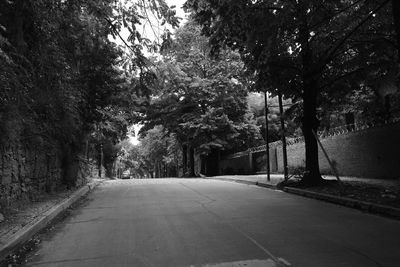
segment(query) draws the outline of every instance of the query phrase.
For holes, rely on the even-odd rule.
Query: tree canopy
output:
[[[54,1],[44,0],[30,1],[22,0],[0,1],[0,116],[3,122],[0,128],[2,143],[36,142],[43,143],[54,147],[60,145],[63,149],[65,168],[74,162],[73,158],[83,149],[83,141],[89,138],[96,143],[117,142],[126,136],[127,128],[134,119],[134,110],[138,93],[144,94],[148,92],[147,85],[155,78],[148,70],[148,62],[144,55],[144,49],[156,49],[160,44],[151,41],[143,34],[141,25],[146,27],[156,19],[177,27],[178,21],[173,10],[162,0],[150,1],[107,1],[79,0]],[[157,34],[163,39],[168,39],[168,27],[157,28]],[[111,40],[111,35],[123,40],[124,45],[120,46]],[[129,35],[126,41],[119,34],[123,28],[128,30]],[[67,182],[74,183],[74,174],[66,176]]]
[[[223,51],[217,59],[209,56],[210,49],[207,38],[200,35],[200,27],[190,21],[177,30],[171,42],[164,48],[161,59],[157,61],[155,70],[158,78],[153,90],[154,94],[149,105],[144,111],[142,120],[145,124],[143,131],[150,129],[156,125],[162,125],[167,132],[174,133],[180,144],[195,149],[197,153],[207,155],[214,150],[219,151],[223,150],[242,149],[251,142],[256,143],[259,137],[258,129],[253,122],[252,116],[248,110],[246,97],[248,91],[245,85],[243,65],[238,54],[230,50]]]
[[[321,181],[318,160],[318,148],[314,134],[319,126],[319,115],[317,111],[322,101],[339,100],[350,88],[368,86],[370,82],[369,77],[386,77],[392,70],[397,68],[396,60],[392,59],[398,57],[396,48],[395,33],[392,22],[393,18],[390,1],[317,1],[311,0],[289,1],[251,1],[247,0],[229,1],[188,0],[185,5],[192,13],[194,18],[202,27],[202,32],[209,37],[215,55],[222,47],[227,46],[240,52],[248,69],[255,73],[254,81],[255,87],[262,91],[266,89],[272,93],[281,92],[295,101],[302,98],[303,106],[301,111],[302,127],[306,145],[306,174],[302,181],[309,183],[317,183]]]
[[[361,113],[387,122],[400,99],[398,89],[399,79],[400,23],[398,2],[388,0],[373,1],[361,0],[326,1],[308,0],[291,1],[283,0],[226,0],[222,1],[200,0],[188,0],[185,5],[192,13],[188,21],[172,35],[169,27],[177,27],[179,22],[174,9],[161,0],[112,1],[76,0],[55,1],[43,0],[12,0],[0,2],[0,116],[3,122],[0,126],[1,144],[18,143],[39,144],[52,147],[61,147],[66,168],[74,163],[74,159],[84,148],[83,143],[88,140],[99,149],[104,144],[107,162],[111,164],[119,153],[117,143],[125,138],[131,123],[144,123],[142,138],[145,145],[136,154],[152,160],[140,163],[148,171],[161,168],[158,163],[178,169],[176,162],[181,160],[184,168],[189,161],[188,174],[194,175],[194,152],[205,155],[227,151],[233,152],[261,144],[259,129],[262,124],[262,110],[250,112],[247,95],[250,90],[267,91],[273,96],[279,94],[297,104],[287,110],[300,122],[306,145],[306,167],[305,182],[316,183],[321,181],[318,163],[318,148],[314,134],[320,129],[333,126],[332,111],[343,113]],[[171,151],[178,151],[180,146],[183,152],[181,156],[172,156]],[[149,58],[144,55],[156,51],[161,53]],[[275,120],[276,112],[271,108],[271,121]],[[277,128],[273,126],[276,140],[278,136]],[[74,181],[66,175],[66,181]]]

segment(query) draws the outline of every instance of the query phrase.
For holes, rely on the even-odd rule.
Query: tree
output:
[[[269,141],[273,142],[277,141],[281,139],[280,119],[279,105],[277,97],[269,97],[267,102],[268,112]],[[266,125],[265,120],[265,110],[264,97],[259,93],[254,93],[254,92],[248,95],[248,104],[251,111],[254,115],[257,124],[260,128],[262,137],[265,137],[265,129]],[[292,120],[286,120],[285,123],[286,135],[291,136],[295,134],[295,130],[299,127],[299,123]],[[290,111],[297,105],[289,99],[284,101],[284,106],[285,116],[289,118],[293,116]]]
[[[122,148],[118,158],[119,160],[116,165],[117,169],[118,167],[117,173],[122,173],[123,171],[130,170],[131,174],[137,177],[153,177],[152,168],[150,165],[150,162],[144,157],[143,148],[139,145],[132,145],[128,139],[124,139],[121,143]]]
[[[194,176],[194,163],[193,156],[194,150],[204,155],[225,150],[240,149],[252,142],[256,143],[259,136],[258,128],[248,112],[246,99],[247,90],[242,79],[243,73],[243,66],[237,53],[227,50],[222,53],[218,59],[212,59],[209,55],[210,48],[205,37],[200,36],[200,28],[190,21],[181,28],[177,30],[174,41],[164,51],[162,61],[157,63],[157,72],[158,79],[154,89],[155,94],[142,120],[145,124],[143,132],[155,125],[163,125],[168,132],[174,133],[177,139],[183,148],[183,162],[187,161],[187,150],[189,155],[189,175]]]
[[[177,176],[179,171],[179,166],[182,161],[178,151],[180,148],[174,134],[168,134],[160,124],[152,129],[148,130],[144,136],[140,139],[140,143],[131,150],[128,154],[134,161],[138,171],[145,170],[145,172],[149,173],[151,177],[160,177]]]
[[[240,51],[248,68],[256,72],[255,86],[261,89],[268,87],[270,92],[275,93],[279,91],[296,101],[301,98],[303,102],[302,113],[302,129],[305,140],[306,152],[306,173],[303,178],[303,182],[310,184],[316,184],[322,181],[319,170],[318,155],[318,147],[313,132],[317,132],[319,124],[317,109],[321,95],[336,87],[337,83],[344,80],[349,81],[357,75],[367,75],[369,62],[365,62],[365,51],[369,51],[369,55],[373,55],[370,61],[376,61],[380,59],[373,54],[375,48],[367,44],[380,33],[373,31],[374,37],[370,36],[362,42],[356,43],[356,40],[363,36],[362,33],[373,30],[376,18],[384,18],[388,10],[388,1],[375,2],[367,1],[315,1],[311,0],[291,1],[250,1],[246,0],[234,1],[201,1],[187,0],[186,5],[192,12],[194,19],[202,25],[204,34],[210,37],[214,54],[224,45]],[[386,24],[387,31],[391,31],[390,26]]]
[[[146,94],[148,84],[154,77],[149,74],[146,58],[143,54],[144,47],[155,49],[159,46],[141,34],[140,24],[148,25],[154,16],[166,22],[164,29],[158,29],[157,36],[168,38],[167,24],[177,26],[178,22],[174,12],[163,0],[130,2],[107,0],[102,2],[91,0],[64,1],[30,0],[0,1],[0,116],[4,122],[0,127],[2,143],[35,142],[54,150],[61,146],[64,166],[64,182],[69,185],[74,185],[77,175],[77,156],[82,150],[82,141],[90,137],[98,143],[112,146],[124,137],[134,115],[132,111],[136,104],[136,94]],[[122,39],[119,33],[122,28],[128,29],[129,35],[128,40],[123,40],[125,49],[110,41],[111,34]],[[123,67],[130,71],[129,76],[118,67],[124,58],[129,60]]]

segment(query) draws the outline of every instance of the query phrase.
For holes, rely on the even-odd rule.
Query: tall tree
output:
[[[374,49],[368,46],[369,38],[356,48],[354,41],[364,32],[370,30],[377,18],[381,19],[386,15],[389,1],[318,1],[310,0],[288,1],[283,0],[275,1],[251,1],[247,0],[231,1],[212,1],[204,0],[200,1],[188,0],[185,6],[193,11],[193,17],[203,26],[203,33],[209,36],[215,52],[224,44],[240,51],[249,69],[256,72],[256,85],[261,89],[267,87],[270,92],[275,93],[278,89],[287,97],[294,99],[302,98],[303,103],[302,114],[302,128],[306,146],[306,172],[302,180],[312,185],[322,181],[319,170],[318,155],[318,146],[312,131],[317,132],[319,124],[317,109],[321,95],[333,88],[336,83],[344,79],[351,80],[356,74],[365,73],[367,62],[361,60],[360,47],[369,51],[373,56]],[[389,32],[391,26],[385,25]]]
[[[16,0],[0,2],[0,116],[4,122],[0,127],[3,144],[13,140],[16,144],[22,140],[42,142],[55,149],[58,145],[63,147],[65,182],[72,185],[75,183],[77,167],[76,156],[82,148],[82,141],[92,134],[100,143],[107,139],[113,144],[124,136],[134,114],[132,112],[134,103],[136,93],[146,93],[147,85],[153,77],[148,72],[147,61],[143,54],[144,47],[155,49],[156,43],[150,41],[141,34],[140,23],[148,25],[154,17],[176,26],[178,21],[173,10],[162,0],[133,2],[108,0],[104,1],[84,0],[51,1],[47,0]],[[124,75],[118,66],[125,57],[129,59],[130,76]],[[109,40],[112,34],[126,43],[124,49]],[[128,40],[123,40],[119,34],[122,28],[128,29],[129,35]],[[162,33],[162,29],[158,29],[157,35],[169,37]],[[128,50],[130,55],[124,56]]]
[[[158,63],[158,82],[154,91],[155,95],[150,106],[146,111],[146,115],[143,119],[146,123],[144,130],[158,124],[162,124],[166,130],[175,133],[183,148],[186,157],[185,149],[189,151],[188,159],[190,175],[194,175],[193,156],[194,148],[199,153],[206,155],[214,151],[220,151],[228,149],[239,149],[245,147],[251,142],[256,142],[259,136],[258,129],[248,111],[246,99],[248,89],[244,86],[243,71],[243,65],[238,54],[228,50],[224,51],[217,60],[209,56],[210,48],[206,38],[200,35],[200,28],[190,21],[176,32],[174,41],[164,50],[162,61]]]

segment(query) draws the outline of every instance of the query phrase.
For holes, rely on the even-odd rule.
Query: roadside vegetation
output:
[[[169,7],[164,1],[99,1],[88,0],[46,1],[28,1],[17,0],[0,2],[0,114],[2,121],[0,127],[1,145],[16,144],[45,147],[62,152],[64,183],[74,186],[77,172],[76,159],[80,154],[92,158],[105,166],[108,176],[115,176],[120,171],[130,169],[137,177],[196,176],[195,161],[207,157],[218,159],[224,155],[264,144],[266,128],[263,92],[268,92],[268,129],[271,142],[281,139],[282,131],[279,119],[284,117],[286,137],[304,136],[306,147],[305,170],[301,179],[308,184],[317,184],[322,181],[318,161],[318,147],[313,132],[350,124],[384,122],[399,114],[399,4],[395,1],[346,0],[337,2],[309,0],[299,1],[228,1],[188,0],[184,7],[190,15],[180,26],[173,7]],[[131,124],[143,125],[138,136],[141,142],[138,146],[132,146],[126,140]],[[280,115],[277,98],[281,94],[284,99],[284,113]],[[151,34],[146,36],[146,28]]]
[[[318,145],[313,133],[317,132],[321,124],[321,115],[318,108],[344,102],[345,97],[362,98],[372,91],[378,96],[385,85],[398,83],[399,37],[399,4],[395,1],[341,1],[337,2],[308,0],[300,1],[226,1],[218,2],[205,0],[200,1],[188,0],[185,6],[192,12],[194,20],[202,26],[202,32],[209,37],[213,53],[217,54],[225,47],[240,51],[246,67],[255,73],[254,79],[255,87],[276,94],[281,94],[296,101],[302,101],[301,110],[301,127],[306,146],[306,156],[304,182],[310,184],[320,183],[321,179],[318,161]],[[390,100],[390,93],[386,91],[383,95],[385,99],[386,115],[389,116]]]
[[[0,2],[0,119],[0,144],[2,148],[17,146],[46,150],[57,151],[63,163],[63,182],[71,186],[75,185],[78,170],[77,163],[78,155],[88,154],[88,145],[93,151],[90,156],[100,162],[100,150],[104,153],[103,162],[110,174],[119,149],[115,145],[125,138],[129,127],[134,121],[135,111],[140,105],[138,96],[149,97],[149,85],[156,78],[149,66],[143,51],[157,51],[163,39],[168,39],[168,27],[159,27],[153,42],[143,34],[143,27],[147,27],[157,19],[172,28],[178,25],[174,10],[168,7],[164,1],[138,1],[129,4],[125,1],[105,1],[81,0],[54,1],[42,0],[34,1],[12,0]],[[127,34],[126,41],[121,35],[122,28]]]

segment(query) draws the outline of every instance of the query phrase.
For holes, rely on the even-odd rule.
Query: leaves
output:
[[[163,52],[163,58],[156,62],[158,79],[153,90],[154,96],[142,120],[146,124],[141,131],[145,132],[156,125],[162,125],[167,132],[174,133],[181,144],[189,144],[203,154],[209,154],[212,150],[239,149],[244,145],[243,138],[247,140],[251,136],[257,140],[258,134],[258,129],[255,125],[253,130],[249,130],[253,122],[247,116],[247,90],[244,84],[243,64],[238,54],[228,50],[221,52],[219,58],[213,58],[209,56],[210,49],[207,38],[200,35],[200,28],[190,21],[176,32],[174,41]]]
[[[32,133],[26,135],[44,135],[46,141],[54,140],[80,148],[83,139],[92,133],[97,142],[104,142],[107,138],[112,144],[124,138],[127,131],[127,126],[131,124],[135,115],[133,110],[144,103],[142,97],[147,95],[149,84],[156,78],[148,70],[148,60],[144,57],[142,49],[150,42],[139,31],[139,25],[146,19],[145,12],[155,12],[162,7],[164,13],[171,9],[159,0],[154,7],[143,7],[138,3],[130,4],[126,1],[114,1],[108,0],[99,2],[94,0],[60,1],[37,0],[39,1],[13,1],[0,3],[0,19],[1,23],[0,36],[0,117],[7,118],[9,113],[14,113],[16,117],[24,117],[24,131]],[[129,53],[109,40],[111,35],[118,36],[123,27],[129,28],[132,45],[125,44],[130,48]],[[3,138],[19,138],[19,134],[2,134]],[[119,64],[124,64],[126,72],[121,71]],[[173,16],[169,13],[168,20],[175,21]],[[7,123],[2,123],[3,128],[9,127]],[[0,129],[2,133],[6,133],[8,129]]]

